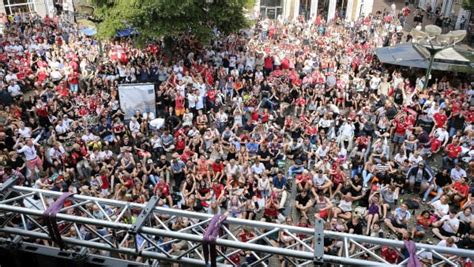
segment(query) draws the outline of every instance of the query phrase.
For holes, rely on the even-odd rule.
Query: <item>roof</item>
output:
[[[389,47],[376,48],[375,53],[379,60],[383,63],[424,69],[428,68],[430,59],[429,53],[425,48],[412,43],[404,43]],[[474,61],[465,55],[470,52],[472,58],[472,52],[463,51],[456,47],[449,47],[437,53],[433,62],[432,69],[445,71],[474,73]]]

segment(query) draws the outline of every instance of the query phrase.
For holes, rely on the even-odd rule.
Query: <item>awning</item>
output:
[[[374,51],[378,58],[382,63],[424,69],[428,68],[430,59],[428,51],[422,47],[419,47],[411,43],[406,43],[393,46],[378,48]],[[468,52],[455,48],[448,48],[437,53],[433,62],[432,69],[437,70],[457,72],[463,72],[474,73],[474,62],[472,59],[472,52],[471,57],[467,57]]]
[[[128,28],[127,28],[117,31],[115,37],[120,38],[127,37],[135,35],[139,34],[137,33],[139,32],[135,29],[130,27]]]
[[[80,32],[85,35],[88,36],[93,36],[97,34],[97,29],[92,27],[88,27],[80,29]]]

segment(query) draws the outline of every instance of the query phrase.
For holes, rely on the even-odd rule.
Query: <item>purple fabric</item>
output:
[[[416,254],[416,243],[410,240],[410,241],[405,240],[404,243],[405,247],[407,250],[409,254],[408,262],[407,263],[407,267],[420,267],[422,266],[421,263]]]
[[[212,267],[216,267],[216,260],[217,254],[215,242],[219,234],[221,225],[226,219],[227,215],[218,215],[216,214],[211,220],[203,236],[203,251],[206,264],[207,265],[210,259]]]
[[[75,193],[71,193],[67,192],[69,193],[65,193],[59,197],[56,201],[45,210],[43,214],[43,219],[45,220],[49,233],[51,240],[55,243],[61,248],[65,246],[62,240],[61,235],[58,228],[56,220],[56,215],[64,205],[64,201],[68,198],[74,194]]]

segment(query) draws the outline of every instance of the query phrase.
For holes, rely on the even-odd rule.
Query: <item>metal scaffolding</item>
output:
[[[3,191],[0,200],[0,244],[28,244],[35,247],[41,241],[43,251],[62,251],[89,257],[94,256],[117,260],[130,260],[150,265],[157,265],[161,262],[175,262],[190,265],[207,265],[204,235],[213,215],[155,206],[158,200],[153,197],[147,205],[80,195],[73,195],[67,199],[68,203],[52,216],[60,236],[53,235],[45,216],[47,208],[57,204],[63,193],[17,186],[5,183],[0,187]],[[349,265],[367,265],[372,266],[391,265],[380,256],[380,249],[385,246],[392,248],[404,249],[403,241],[385,239],[328,231],[324,231],[322,221],[316,221],[314,228],[308,228],[232,218],[227,218],[220,226],[220,236],[213,241],[218,256],[213,259],[220,266],[235,266],[235,255],[246,255],[253,258],[253,262],[248,266],[269,266],[269,258],[276,254],[292,265],[299,266],[326,263]],[[436,260],[435,266],[445,264],[456,265],[454,258],[465,257],[474,258],[474,251],[423,244],[416,244],[417,254],[430,251]],[[324,241],[329,239],[341,249],[334,256],[325,251]],[[178,229],[173,229],[172,224],[186,217],[190,224]],[[244,228],[254,234],[246,242],[242,242],[239,235]],[[291,238],[283,245],[277,241],[279,233]],[[404,260],[398,265],[404,265],[409,260]],[[66,245],[61,248],[60,243]]]

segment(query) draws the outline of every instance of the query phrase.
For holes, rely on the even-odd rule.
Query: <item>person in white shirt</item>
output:
[[[318,158],[322,158],[326,157],[327,153],[328,153],[330,148],[326,144],[322,144],[321,147],[320,145],[316,151],[316,155]]]
[[[449,213],[449,201],[448,197],[444,196],[443,195],[440,199],[432,203],[431,204],[434,210],[434,212],[437,216],[441,218]]]
[[[11,71],[8,71],[7,75],[5,76],[5,80],[8,84],[9,83],[12,81],[17,81],[17,75]]]
[[[331,188],[332,184],[332,183],[326,175],[326,174],[323,173],[323,170],[318,170],[317,174],[313,172],[313,179],[312,177],[313,185],[312,192],[315,197],[318,194],[315,192],[319,191],[323,191],[321,192],[326,193],[330,186]]]
[[[445,147],[447,144],[449,140],[449,132],[447,131],[445,126],[438,128],[434,131],[434,135],[441,143],[441,147]]]
[[[461,168],[460,164],[456,164],[455,166],[456,167],[452,169],[450,173],[451,178],[453,181],[454,182],[458,181],[463,177],[467,177],[467,174],[465,170]]]
[[[64,123],[63,123],[62,119],[59,119],[57,125],[55,126],[55,130],[58,135],[62,135],[66,133],[67,131],[68,130],[64,127]]]
[[[54,143],[53,147],[49,148],[47,155],[47,159],[50,164],[54,164],[56,162],[61,162],[66,152],[62,145],[58,142],[57,142],[55,143]]]
[[[26,127],[22,121],[21,124],[21,125],[19,129],[18,128],[18,133],[19,133],[21,137],[26,138],[31,138],[32,130],[30,127]]]
[[[457,246],[454,242],[454,238],[450,237],[449,238],[442,240],[437,244],[438,246],[445,247],[458,248]]]
[[[90,144],[88,143],[93,142],[99,140],[99,137],[93,134],[91,131],[87,130],[87,132],[81,137],[81,141],[82,139],[86,144]]]
[[[448,215],[443,216],[441,219],[433,223],[433,227],[432,231],[434,235],[438,237],[439,239],[444,240],[448,238],[457,234],[459,228],[460,222],[455,213],[454,210],[450,210]]]
[[[352,121],[344,121],[343,125],[340,127],[339,132],[338,145],[341,146],[345,147],[345,142],[348,142],[348,145],[347,150],[351,150],[352,148],[353,143],[355,126],[353,125]]]
[[[20,86],[19,86],[16,81],[11,81],[9,86],[8,87],[8,91],[13,98],[23,95],[23,91],[22,93]]]
[[[140,131],[140,125],[135,117],[132,117],[129,123],[129,128],[132,135],[135,138],[138,132],[139,133]]]
[[[189,92],[187,95],[188,104],[188,108],[191,110],[195,110],[196,108],[196,102],[198,101],[198,97],[193,93],[195,92]]]
[[[42,171],[43,169],[43,163],[42,158],[38,157],[37,152],[35,146],[38,145],[38,141],[39,141],[41,137],[43,132],[41,132],[35,139],[29,138],[27,140],[25,145],[20,143],[19,144],[20,138],[18,139],[16,145],[15,143],[14,149],[21,145],[21,149],[17,149],[17,153],[23,153],[25,157],[26,161],[26,166],[29,171],[27,174],[27,178],[29,178],[35,174],[35,171],[37,167],[38,171]]]
[[[257,159],[256,157],[255,162],[251,167],[252,173],[255,174],[261,175],[265,171],[265,167],[263,163],[260,162],[258,158]]]

